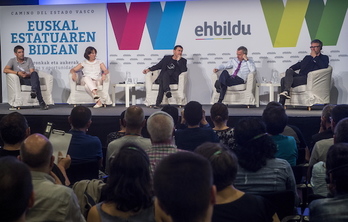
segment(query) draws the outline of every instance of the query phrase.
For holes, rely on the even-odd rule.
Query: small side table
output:
[[[260,90],[260,86],[269,87],[269,102],[274,101],[274,87],[280,87],[280,83],[257,83],[256,86],[255,98],[256,100],[256,107],[259,107],[260,103],[260,97],[259,99]]]
[[[130,94],[130,90],[133,88],[138,87],[142,87],[146,85],[143,83],[130,84],[120,83],[119,83],[111,85],[113,86],[112,95],[112,106],[115,106],[115,102],[116,100],[115,95],[116,91],[116,87],[124,87],[125,91],[125,107],[129,107],[130,103],[129,100]],[[134,96],[134,101],[135,99],[135,95],[133,95],[132,94],[132,99],[133,97]]]

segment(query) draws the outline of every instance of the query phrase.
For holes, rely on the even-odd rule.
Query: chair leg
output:
[[[20,107],[13,107],[13,106],[8,109],[11,111],[15,111],[20,109]]]
[[[250,107],[248,104],[247,106],[248,110]]]
[[[306,110],[311,111],[311,107],[310,106],[306,108],[308,109]]]

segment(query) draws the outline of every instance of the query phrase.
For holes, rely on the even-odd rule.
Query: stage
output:
[[[39,107],[24,107],[17,111],[26,117],[32,133],[43,133],[45,129],[47,122],[52,122],[54,127],[52,128],[67,131],[71,128],[68,123],[68,117],[71,111],[74,106],[66,104],[58,104],[54,105],[51,105],[49,110],[40,110]],[[87,134],[98,136],[105,148],[106,142],[106,136],[111,132],[119,130],[119,116],[125,108],[124,104],[118,104],[114,107],[110,106],[103,108],[96,109],[92,108],[93,104],[87,105],[91,110],[92,112],[92,123]],[[289,118],[289,124],[297,126],[302,132],[307,142],[309,142],[312,135],[318,132],[319,128],[320,118],[322,106],[318,106],[309,111],[305,108],[297,108],[287,107],[286,111]],[[240,118],[249,117],[257,117],[261,118],[262,113],[265,106],[247,108],[246,106],[229,106],[229,118],[228,125],[234,127]],[[0,105],[0,117],[14,111],[9,110],[10,106],[11,105],[5,103]],[[154,112],[159,110],[140,105],[143,109],[146,117],[150,116]],[[210,119],[210,111],[211,105],[203,105],[204,110],[205,110],[208,122],[212,123]],[[143,136],[148,137],[146,130],[145,128],[143,131]],[[183,108],[179,108],[180,112]]]

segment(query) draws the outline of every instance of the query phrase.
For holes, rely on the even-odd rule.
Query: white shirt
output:
[[[88,61],[89,60],[84,60],[81,64],[83,67],[83,76],[87,76],[93,78],[91,79],[97,80],[99,78],[102,71],[100,65],[104,63],[100,60],[97,59],[92,62]]]
[[[243,59],[239,72],[236,74],[245,81],[246,81],[247,77],[250,72],[254,72],[256,69],[255,64],[249,58],[247,61]],[[231,74],[230,72],[231,76],[237,68],[240,61],[236,58],[233,58],[233,59],[229,61],[225,64],[222,64],[215,68],[219,70],[229,69],[233,68],[233,70]]]

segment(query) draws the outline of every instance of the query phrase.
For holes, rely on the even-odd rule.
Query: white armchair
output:
[[[246,106],[252,105],[256,105],[255,95],[256,83],[256,72],[252,72],[248,74],[245,84],[241,84],[227,87],[227,90],[224,98],[223,103],[229,105],[248,105]],[[211,99],[211,104],[213,104],[217,102],[219,98],[220,93],[217,93],[215,88],[214,85],[223,70],[217,72],[212,74],[213,93]],[[230,73],[231,72],[231,68],[226,70]]]
[[[287,99],[285,105],[300,106],[305,106],[309,107],[309,108],[315,104],[326,104],[330,103],[330,93],[331,85],[332,67],[330,66],[327,68],[313,71],[308,73],[307,80],[307,84],[298,86],[290,89],[290,93],[291,99]]]
[[[186,105],[187,101],[186,93],[187,77],[188,73],[187,72],[183,72],[179,75],[179,79],[178,84],[170,84],[171,94],[172,92],[172,97],[168,99],[165,95],[162,102],[162,104],[175,104],[181,106]],[[157,70],[155,71],[151,71],[147,73],[145,77],[146,97],[144,104],[147,106],[155,105],[157,96],[158,95],[159,85],[154,83],[158,76],[161,70]]]
[[[70,91],[69,99],[68,97],[67,103],[76,105],[77,104],[90,104],[95,103],[94,99],[88,93],[85,88],[85,85],[81,85],[81,81],[83,74],[81,70],[75,73],[77,73],[77,81],[72,81],[72,76],[71,72],[69,75]],[[111,105],[112,103],[109,93],[110,79],[110,74],[106,74],[106,78],[102,83],[102,84],[98,86],[97,94],[101,99],[102,104],[107,105]]]
[[[20,85],[20,81],[18,76],[13,74],[6,74],[7,86],[8,102],[12,107],[16,107],[18,108],[22,106],[34,106],[39,105],[38,98],[32,99],[30,95],[31,91],[31,86],[25,85]],[[53,82],[53,76],[41,70],[37,70],[40,80],[40,86],[43,98],[43,99],[47,105],[53,105],[54,103],[52,96]]]

